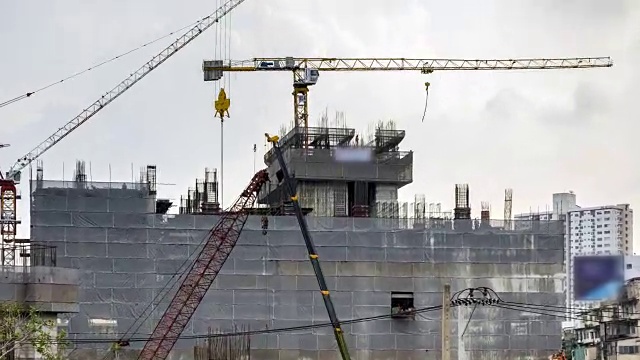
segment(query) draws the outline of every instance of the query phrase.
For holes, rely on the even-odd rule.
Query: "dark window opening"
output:
[[[409,292],[392,292],[391,297],[391,314],[393,318],[402,318],[415,319],[415,313],[413,293]]]

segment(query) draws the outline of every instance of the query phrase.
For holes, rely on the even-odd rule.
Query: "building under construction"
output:
[[[564,231],[562,222],[543,221],[531,226],[517,226],[510,221],[490,220],[488,204],[482,206],[482,218],[473,221],[467,185],[456,185],[453,216],[443,215],[438,206],[427,206],[421,195],[409,209],[398,204],[397,189],[412,182],[413,153],[398,150],[405,133],[390,126],[377,128],[368,139],[361,139],[354,129],[320,127],[304,132],[294,129],[279,140],[289,169],[295,174],[300,202],[305,211],[338,316],[343,320],[391,314],[400,303],[415,309],[442,304],[443,284],[450,284],[453,292],[471,287],[488,286],[506,301],[563,306],[565,299],[563,288]],[[57,246],[59,265],[81,270],[79,313],[68,319],[67,330],[72,336],[114,339],[133,326],[137,338],[150,335],[173,293],[163,297],[165,285],[173,282],[218,219],[217,178],[212,171],[181,201],[179,214],[167,214],[170,202],[157,199],[155,167],[148,167],[138,183],[90,183],[81,174],[70,181],[46,181],[41,170],[31,184],[31,235],[34,242]],[[328,322],[328,318],[298,225],[282,190],[280,169],[271,152],[265,158],[272,185],[263,189],[259,198],[263,208],[252,210],[256,215],[249,218],[238,243],[175,349],[176,359],[193,359],[194,334],[206,334],[210,327],[231,330],[238,328],[263,329],[287,328]],[[561,317],[487,307],[457,307],[451,311],[451,354],[454,359],[526,359],[546,357],[561,347]],[[402,316],[342,325],[353,359],[441,359],[441,313],[437,311],[418,316]],[[252,359],[334,359],[339,356],[331,328],[321,327],[251,336],[249,351]],[[108,351],[105,343],[78,343],[74,358],[89,359]],[[132,352],[142,344],[133,342],[122,352],[120,359],[135,358]],[[156,299],[160,304],[148,307]]]

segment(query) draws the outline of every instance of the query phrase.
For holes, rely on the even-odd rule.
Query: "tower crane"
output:
[[[406,70],[419,71],[423,74],[429,74],[435,71],[467,70],[524,70],[579,69],[609,67],[613,65],[610,57],[556,58],[482,59],[475,60],[467,59],[430,59],[408,58],[310,58],[277,57],[273,58],[256,58],[248,60],[230,61],[226,64],[220,60],[203,60],[204,81],[216,81],[221,79],[224,72],[284,71],[293,72],[294,126],[307,130],[308,126],[308,97],[309,87],[317,83],[320,73],[324,71],[401,71]]]
[[[17,230],[17,220],[16,201],[19,197],[16,186],[20,181],[21,171],[55,145],[117,98],[175,54],[195,39],[201,34],[246,0],[227,0],[221,7],[211,14],[203,18],[171,44],[135,71],[113,88],[87,107],[83,111],[30,151],[16,161],[6,174],[5,178],[0,180],[0,233],[3,243],[11,243],[15,238]],[[12,261],[9,252],[3,252],[1,265],[5,265]]]

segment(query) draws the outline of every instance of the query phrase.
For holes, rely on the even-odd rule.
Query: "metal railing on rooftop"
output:
[[[42,266],[53,267],[57,267],[57,249],[55,246],[39,244],[5,244],[0,247],[1,264],[4,266],[15,267]]]
[[[283,150],[284,161],[293,159],[300,160],[307,162],[316,162],[320,163],[337,162],[336,157],[336,149],[343,149],[345,148],[322,149],[311,149],[294,148]],[[371,159],[371,163],[378,164],[389,164],[395,161],[401,161],[412,155],[413,151],[390,151],[377,154],[372,154]],[[265,156],[265,163],[269,164],[275,162],[275,154],[270,151]],[[374,148],[370,148],[371,152],[374,153]],[[366,147],[361,147],[358,149],[366,149]]]
[[[68,189],[72,190],[76,189],[99,190],[144,190],[149,191],[149,183],[131,182],[111,182],[89,181],[58,180],[31,180],[32,190],[51,189]]]

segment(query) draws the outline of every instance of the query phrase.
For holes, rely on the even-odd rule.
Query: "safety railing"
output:
[[[19,267],[38,266],[57,267],[57,249],[55,246],[40,244],[32,244],[4,244],[0,247],[1,251],[0,255],[1,265],[4,267]]]

